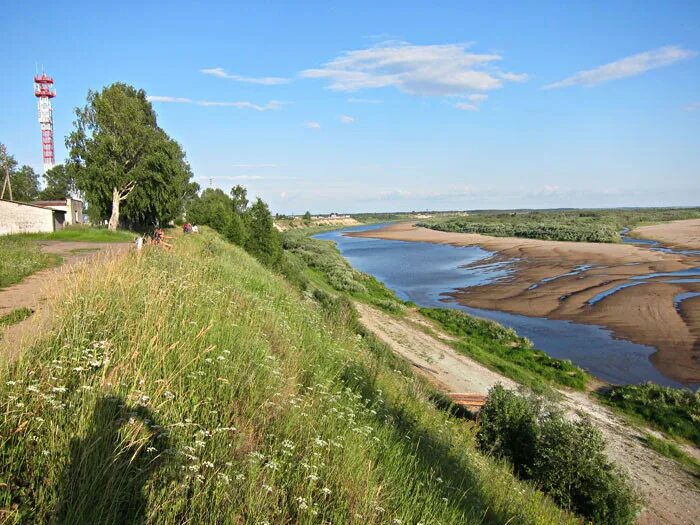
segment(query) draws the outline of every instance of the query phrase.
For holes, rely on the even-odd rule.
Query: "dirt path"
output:
[[[98,254],[112,254],[124,251],[130,247],[131,243],[96,243],[80,242],[44,241],[39,243],[43,252],[59,255],[64,260],[60,266],[40,271],[25,278],[19,283],[0,290],[0,316],[10,313],[14,309],[26,307],[35,311],[28,319],[4,329],[0,335],[0,361],[10,361],[18,355],[20,349],[45,327],[50,318],[44,305],[47,298],[60,290],[68,275],[74,271],[76,265]]]
[[[560,404],[573,419],[580,414],[586,414],[606,438],[608,456],[629,473],[635,485],[646,501],[646,508],[637,523],[645,525],[666,524],[690,525],[700,523],[700,490],[693,482],[692,478],[673,461],[658,454],[643,444],[644,435],[641,431],[627,425],[623,420],[601,405],[585,393],[562,390],[563,399]],[[486,393],[491,386],[500,383],[509,388],[517,388],[517,383],[456,352],[445,342],[451,338],[442,336],[437,326],[431,326],[435,336],[425,333],[426,321],[417,314],[409,314],[407,318],[395,318],[365,304],[356,303],[362,323],[398,354],[407,359],[417,371],[446,392],[473,392]]]

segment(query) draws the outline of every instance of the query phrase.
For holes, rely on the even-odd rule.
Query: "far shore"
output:
[[[510,312],[523,315],[559,319],[604,326],[612,329],[616,336],[657,348],[651,359],[655,366],[665,375],[681,383],[700,383],[700,316],[694,313],[700,310],[700,296],[683,301],[680,313],[674,308],[673,296],[685,291],[700,292],[700,283],[652,283],[627,288],[607,298],[593,307],[587,305],[587,301],[600,292],[622,283],[632,276],[658,272],[668,272],[700,267],[700,258],[660,252],[634,245],[552,241],[436,231],[416,226],[412,223],[398,223],[376,230],[348,233],[349,236],[464,246],[477,245],[495,253],[494,258],[501,260],[520,259],[514,264],[514,272],[509,279],[493,284],[462,289],[452,294],[460,303],[472,307]],[[644,227],[634,230],[635,236],[655,239],[679,247],[700,249],[700,237],[694,237],[692,232],[700,228],[700,219]],[[580,275],[559,278],[533,289],[528,289],[534,283],[569,272],[575,267],[583,264],[594,265],[592,269]]]

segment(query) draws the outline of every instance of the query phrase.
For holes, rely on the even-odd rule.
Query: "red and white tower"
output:
[[[55,81],[44,73],[34,77],[34,83],[35,95],[38,99],[38,118],[41,129],[44,173],[54,167],[55,163],[54,143],[53,134],[53,119],[51,101],[56,95],[53,85]]]

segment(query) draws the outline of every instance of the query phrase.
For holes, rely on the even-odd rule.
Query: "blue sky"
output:
[[[700,205],[700,2],[407,2],[200,2],[98,2],[4,3],[0,20],[0,139],[19,162],[41,170],[41,146],[31,81],[37,63],[56,79],[54,106],[57,159],[65,158],[64,136],[71,130],[74,108],[84,103],[87,92],[120,80],[144,89],[152,98],[161,126],[184,147],[199,183],[227,189],[240,182],[281,213],[530,207],[593,207],[643,205]]]

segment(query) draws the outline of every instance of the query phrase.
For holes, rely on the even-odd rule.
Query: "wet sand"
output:
[[[377,230],[347,234],[352,236],[406,241],[439,243],[461,246],[477,245],[495,253],[494,260],[520,259],[513,263],[514,272],[506,279],[492,284],[462,289],[452,294],[460,303],[472,307],[504,311],[517,314],[601,325],[612,329],[616,336],[658,348],[651,361],[663,374],[682,383],[700,383],[700,316],[696,313],[700,298],[687,299],[678,312],[672,302],[676,294],[686,291],[700,291],[700,283],[659,284],[660,278],[624,289],[591,306],[587,302],[601,292],[627,282],[630,277],[656,272],[672,272],[700,266],[700,258],[660,252],[633,245],[547,241],[530,239],[492,237],[475,234],[442,232],[416,227],[409,223],[399,223]],[[565,276],[545,283],[541,280],[565,274],[580,265],[593,265],[592,269],[577,275]],[[674,232],[673,226],[687,221],[665,224],[664,236],[679,238],[683,235]],[[529,289],[534,283],[539,283],[535,289]]]
[[[700,249],[700,219],[691,219],[668,223],[645,226],[637,228],[629,233],[634,237],[655,240],[674,248],[687,249]]]

